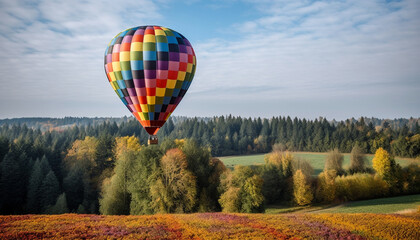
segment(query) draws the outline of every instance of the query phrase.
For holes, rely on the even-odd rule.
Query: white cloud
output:
[[[308,108],[313,109],[307,114],[325,115],[345,106],[354,110],[351,116],[364,115],[371,116],[369,109],[376,108],[383,112],[393,99],[393,109],[388,109],[383,116],[413,113],[417,114],[413,102],[420,102],[420,65],[420,4],[418,0],[405,0],[387,3],[379,1],[302,1],[243,0],[247,5],[252,4],[261,17],[237,23],[220,30],[218,39],[201,39],[193,44],[198,60],[196,76],[183,105],[175,114],[199,115],[203,109],[211,109],[210,115],[236,113],[248,116],[287,114],[305,117]],[[172,11],[165,1],[139,0],[116,1],[112,0],[64,0],[58,1],[0,0],[0,50],[2,54],[0,69],[2,87],[0,117],[27,116],[52,116],[75,115],[121,115],[128,114],[106,82],[103,66],[103,54],[108,43],[119,31],[133,26],[151,24],[157,21],[170,22],[161,11]],[[239,2],[234,0],[227,3],[223,1],[206,2],[202,4],[228,7]],[[41,113],[29,104],[43,105]],[[194,8],[195,1],[184,3]],[[361,104],[363,108],[358,112],[356,106]],[[228,100],[231,104],[223,104]]]
[[[63,105],[59,109],[55,106],[38,106],[44,112],[38,112],[28,105],[32,103],[37,104],[37,101],[69,103],[73,100],[84,100],[85,104],[91,102],[106,101],[106,97],[115,94],[107,84],[103,68],[103,56],[107,43],[121,30],[161,18],[156,5],[153,1],[145,0],[135,0],[121,1],[103,0],[51,1],[47,0],[37,1],[3,1],[1,3],[0,13],[1,19],[0,36],[2,57],[0,61],[0,69],[3,94],[0,97],[0,101],[10,103],[1,105],[4,116],[22,115],[20,108],[24,108],[30,116],[37,115],[41,116],[45,114],[52,115],[57,111],[59,116],[66,113],[65,107],[76,109],[80,106]],[[17,102],[27,102],[18,106],[10,106]],[[93,110],[93,115],[101,114]]]
[[[311,99],[321,99],[327,96],[340,105],[340,98],[375,95],[375,91],[380,92],[380,99],[395,93],[411,93],[412,88],[420,90],[420,83],[412,80],[419,77],[420,47],[420,24],[419,3],[415,1],[405,1],[388,4],[374,1],[343,1],[337,2],[313,1],[257,1],[256,6],[266,15],[258,19],[233,25],[242,38],[234,42],[218,39],[196,46],[199,64],[195,82],[191,88],[191,93],[205,95],[210,99],[216,96],[228,99],[242,98],[245,104],[253,99],[272,99],[280,101],[286,99],[309,99],[308,107]],[[235,87],[254,89],[245,93],[241,90],[235,91]],[[420,101],[419,95],[413,97]],[[376,105],[372,101],[371,108]],[[223,91],[225,87],[230,91]]]

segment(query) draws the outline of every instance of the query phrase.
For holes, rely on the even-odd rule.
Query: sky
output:
[[[197,68],[195,77],[186,95],[172,115],[206,117],[228,115],[251,117],[287,116],[311,119],[322,117],[339,120],[360,116],[384,118],[420,117],[420,0],[383,1],[379,0],[319,1],[295,0],[291,1],[245,0],[70,0],[0,0],[0,119],[19,117],[62,117],[69,116],[84,117],[118,117],[131,114],[119,99],[109,84],[104,71],[103,56],[109,41],[122,30],[136,26],[153,25],[168,27],[181,33],[191,42],[197,56]]]

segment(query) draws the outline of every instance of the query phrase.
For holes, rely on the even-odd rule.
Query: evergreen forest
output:
[[[378,120],[371,118],[350,119],[345,121],[328,121],[324,118],[310,120],[286,117],[276,117],[269,119],[224,116],[209,118],[197,118],[175,117],[167,122],[158,134],[160,145],[147,147],[147,134],[133,118],[111,119],[70,118],[64,119],[8,119],[0,121],[0,214],[53,213],[139,214],[224,211],[229,212],[263,212],[268,204],[285,203],[299,205],[338,202],[396,195],[419,193],[420,166],[413,164],[403,168],[395,162],[394,156],[420,158],[420,134],[419,119]],[[237,166],[233,169],[226,168],[216,156],[253,154],[251,153],[267,153],[264,166]],[[302,159],[296,159],[289,153],[295,151],[328,152],[324,172],[314,177],[312,167]],[[351,153],[350,169],[342,169],[343,153]],[[373,166],[368,166],[364,157],[365,153],[374,153]]]

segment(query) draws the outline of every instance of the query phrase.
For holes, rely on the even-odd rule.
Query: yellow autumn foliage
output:
[[[377,149],[374,157],[372,161],[373,167],[376,172],[381,176],[383,176],[387,173],[391,171],[391,163],[393,160],[389,153],[385,150],[382,148],[378,148],[380,149]]]
[[[140,152],[141,148],[141,146],[138,139],[134,136],[127,136],[123,137],[117,137],[115,140],[115,146],[113,150],[116,159],[119,159],[123,153],[127,151]]]
[[[72,145],[72,146],[68,151],[64,159],[65,164],[69,169],[79,164],[85,168],[91,168],[96,166],[95,155],[99,141],[94,137],[86,136],[84,140],[75,140]]]
[[[305,176],[302,171],[302,170],[298,169],[293,176],[293,194],[294,200],[297,204],[301,206],[306,205],[311,203],[314,197],[313,196],[310,185],[305,178]]]

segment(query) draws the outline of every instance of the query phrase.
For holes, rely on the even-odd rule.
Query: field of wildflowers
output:
[[[176,214],[133,216],[109,216],[70,214],[58,215],[22,215],[0,216],[0,239],[46,239],[50,238],[69,239],[167,239],[420,239],[420,214],[416,213],[400,215],[396,214],[357,214],[335,213],[331,214],[323,213],[279,214],[275,215],[261,214],[195,213],[197,214]]]

